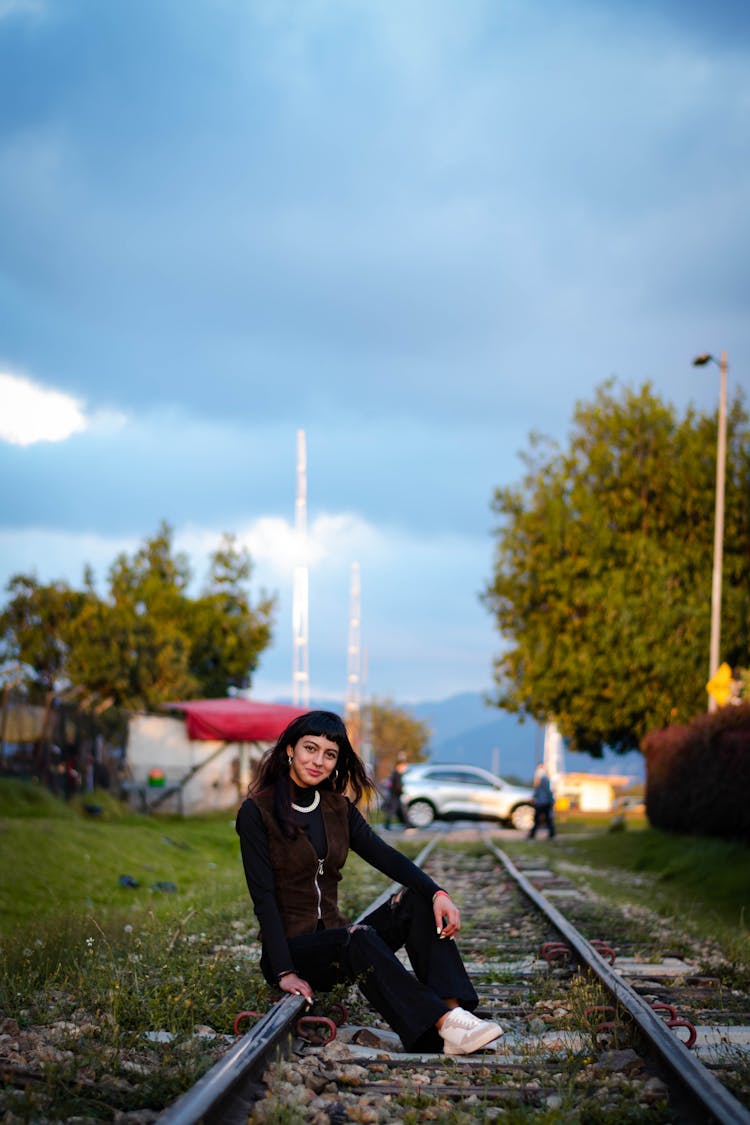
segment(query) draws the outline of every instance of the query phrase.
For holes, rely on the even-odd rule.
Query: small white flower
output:
[[[86,940],[86,944],[90,950],[94,945],[94,938],[89,936]]]
[[[124,927],[124,932],[130,934],[133,930],[133,926],[127,923]]]

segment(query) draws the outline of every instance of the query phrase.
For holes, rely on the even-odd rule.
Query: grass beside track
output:
[[[213,1060],[195,1031],[205,1025],[220,1033],[231,1033],[234,1016],[243,1009],[266,1009],[272,997],[258,970],[257,926],[245,884],[232,811],[188,819],[130,814],[108,794],[90,794],[85,803],[99,806],[96,816],[85,811],[83,800],[67,804],[29,783],[0,781],[0,1013],[25,1027],[73,1024],[84,1029],[71,1045],[77,1058],[90,1055],[90,1073],[96,1083],[118,1074],[137,1051],[158,1057],[159,1066],[149,1068],[148,1089],[121,1093],[121,1108],[161,1107],[187,1087]],[[616,834],[600,824],[575,833],[571,822],[556,840],[502,839],[502,845],[510,854],[542,853],[596,890],[662,912],[716,943],[735,964],[737,981],[750,977],[750,941],[748,937],[750,848],[720,841],[670,836],[631,825]],[[351,855],[340,892],[343,912],[354,918],[389,881]],[[425,845],[424,833],[392,839],[412,858]],[[143,1043],[146,1029],[169,1031],[170,1041]],[[48,1071],[59,1103],[66,1074]],[[69,1119],[84,1110],[71,1102],[60,1119]]]
[[[242,872],[232,810],[191,818],[129,814],[122,804],[104,792],[68,804],[32,783],[0,780],[0,939],[14,936],[92,919],[103,929],[129,924],[143,917],[163,922],[166,933],[191,910],[197,914],[229,908],[253,930],[254,922]],[[643,821],[630,821],[625,831],[610,831],[610,820],[591,823],[567,818],[564,830],[551,844],[544,835],[533,841],[503,838],[503,847],[512,854],[543,852],[554,862],[577,866],[593,887],[598,882],[622,900],[640,902],[669,916],[683,916],[710,938],[747,937],[750,930],[750,845],[721,840],[665,834],[649,828]],[[344,882],[345,908],[354,914],[367,900],[355,890],[356,878]],[[404,851],[412,856],[424,845],[423,835],[393,838]],[[364,873],[353,856],[346,870],[377,886],[379,876]],[[98,806],[97,816],[86,812],[83,805]]]
[[[558,854],[602,868],[630,873],[636,881],[634,885],[656,889],[662,898],[689,914],[713,919],[729,928],[750,929],[750,847],[739,842],[681,835],[671,835],[649,828],[638,831],[592,834],[585,837],[562,837],[555,842]]]
[[[29,783],[1,781],[0,786],[0,1021],[9,1035],[51,1027],[61,1048],[43,1062],[42,1109],[34,1089],[0,1092],[0,1115],[12,1105],[13,1120],[33,1122],[48,1118],[43,1106],[55,1105],[55,1122],[80,1117],[111,1120],[112,1110],[161,1109],[191,1085],[216,1059],[223,1035],[231,1035],[236,1014],[246,1010],[265,1011],[274,998],[260,973],[257,925],[245,883],[232,812],[188,819],[131,815],[105,794],[89,795],[85,802],[100,806],[94,817],[80,803],[68,805]],[[342,895],[342,908],[354,917],[388,882],[354,857]],[[83,1090],[76,1078],[82,1067],[89,1085]],[[160,1032],[156,1039],[143,1038],[146,1031]]]
[[[100,959],[144,967],[147,954],[161,964],[159,949],[175,952],[188,940],[207,949],[225,946],[229,940],[246,947],[250,956],[240,972],[233,966],[234,979],[257,973],[256,923],[245,885],[232,811],[191,818],[132,815],[109,794],[91,794],[84,803],[99,806],[95,817],[85,811],[83,800],[68,804],[29,782],[0,781],[0,939],[3,949],[3,987],[0,1002],[6,1015],[26,1004],[25,974],[31,988],[53,969],[59,981],[81,972],[81,955],[96,947]],[[750,977],[750,846],[726,841],[670,835],[630,823],[625,831],[609,832],[607,824],[575,826],[571,821],[554,841],[503,838],[502,845],[511,855],[544,853],[554,865],[564,865],[567,874],[610,896],[660,913],[694,935],[718,944],[725,957]],[[352,855],[341,890],[343,911],[354,917],[388,882]],[[393,838],[406,853],[413,856],[425,841],[422,835]],[[239,1007],[247,1006],[247,988],[235,990]],[[134,935],[141,935],[137,962],[132,960]],[[128,975],[121,972],[121,987],[128,988]],[[265,989],[256,977],[251,991]],[[15,996],[8,994],[11,977]],[[196,981],[199,994],[206,990]]]

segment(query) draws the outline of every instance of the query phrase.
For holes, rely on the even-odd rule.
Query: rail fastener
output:
[[[720,1125],[750,1125],[750,1113],[688,1050],[681,1037],[666,1029],[664,1020],[646,1004],[626,980],[619,976],[598,952],[518,869],[507,855],[485,836],[485,842],[529,900],[533,902],[571,946],[579,960],[594,973],[646,1036],[663,1061],[699,1105]]]

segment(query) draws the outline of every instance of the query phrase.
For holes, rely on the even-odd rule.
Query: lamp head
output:
[[[696,357],[693,361],[693,366],[703,366],[711,362],[715,362],[714,357],[709,354],[703,354]]]

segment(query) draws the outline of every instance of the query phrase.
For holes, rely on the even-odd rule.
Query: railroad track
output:
[[[207,1074],[158,1118],[158,1125],[227,1125],[278,1121],[284,1104],[286,1120],[312,1123],[392,1120],[485,1121],[517,1111],[533,1123],[535,1109],[545,1121],[648,1122],[750,1125],[750,1076],[748,997],[726,997],[711,979],[696,976],[677,956],[639,957],[636,939],[612,916],[614,935],[602,933],[602,907],[536,860],[517,865],[485,834],[469,852],[451,847],[449,837],[434,837],[416,861],[449,890],[462,909],[461,951],[481,999],[478,1014],[498,1019],[506,1034],[489,1050],[462,1058],[407,1054],[377,1015],[366,1009],[353,1022],[340,1004],[309,1013],[300,997],[286,996],[256,1020]],[[618,960],[618,935],[624,938],[626,956]]]

